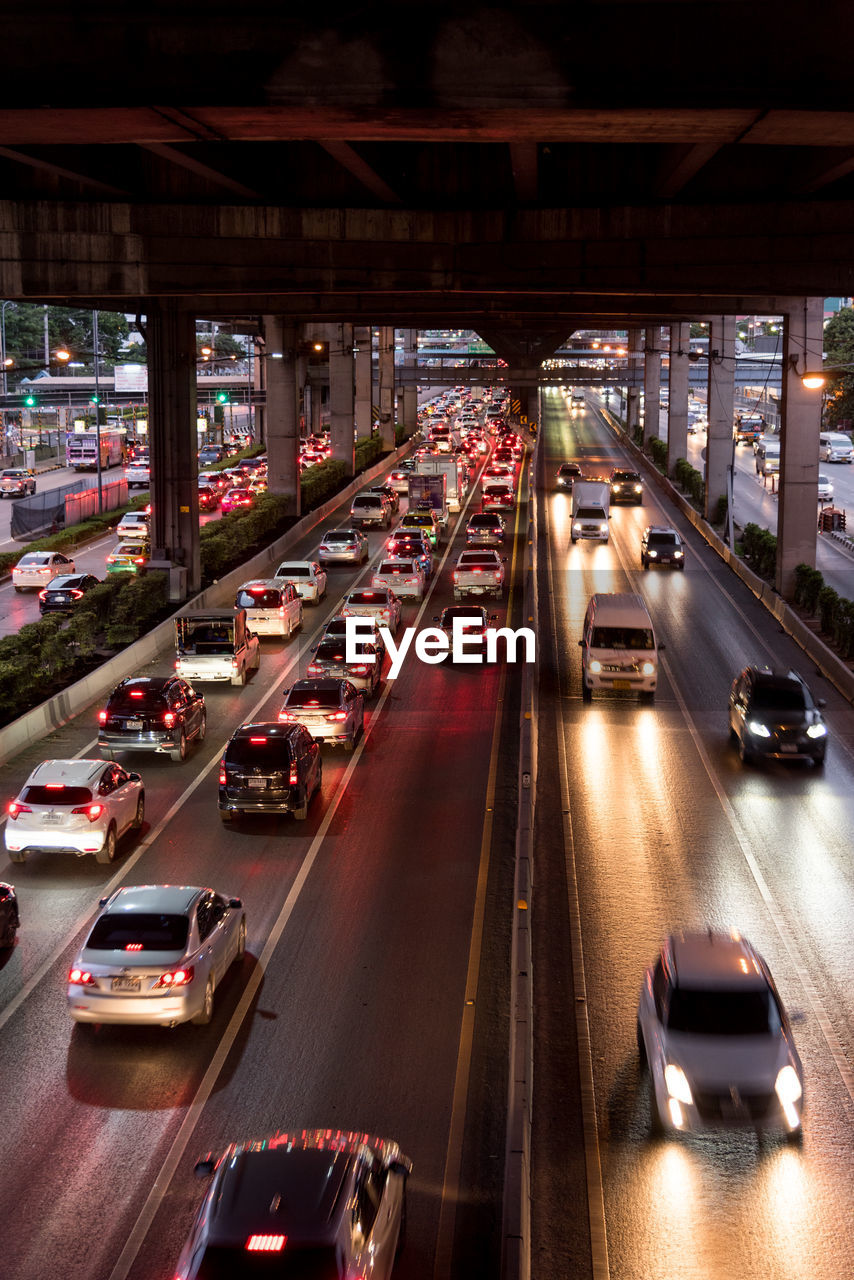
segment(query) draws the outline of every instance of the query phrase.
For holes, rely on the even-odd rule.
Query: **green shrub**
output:
[[[657,437],[652,437],[648,443],[649,453],[654,464],[662,472],[666,471],[667,455],[667,446],[666,442]]]
[[[356,442],[355,451],[355,469],[357,473],[366,470],[379,460],[383,452],[382,441],[379,435],[367,438],[361,438]]]
[[[769,580],[773,579],[776,573],[777,541],[776,537],[767,530],[762,529],[754,523],[750,522],[744,527],[743,536],[744,558],[750,562],[752,568],[761,576]]]
[[[840,603],[840,598],[836,591],[830,587],[825,585],[819,590],[817,603],[819,618],[820,630],[825,634],[831,637],[834,633],[837,613]]]
[[[811,615],[815,614],[818,602],[819,593],[824,585],[822,572],[802,562],[795,568],[795,586],[794,599],[796,604]]]
[[[115,597],[106,631],[107,644],[116,647],[131,643],[150,630],[164,612],[167,600],[168,575],[157,571],[137,576],[131,576],[129,581],[123,583]],[[115,575],[123,580],[126,575]]]
[[[720,495],[715,506],[712,522],[715,525],[721,526],[725,524],[727,517],[728,503],[726,495]]]
[[[833,622],[833,641],[843,659],[847,659],[854,656],[854,602],[844,598],[840,598],[837,605]]]
[[[301,476],[301,506],[303,513],[312,510],[319,506],[344,486],[346,479],[346,466],[341,460],[328,459],[323,463],[310,468]]]

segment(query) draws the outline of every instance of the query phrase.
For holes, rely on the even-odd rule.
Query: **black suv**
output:
[[[641,546],[641,558],[643,570],[647,570],[651,564],[669,564],[684,571],[685,565],[684,551],[680,537],[676,530],[670,527],[658,526],[650,526],[643,532]]]
[[[824,699],[814,700],[808,686],[795,671],[782,672],[748,666],[733,681],[729,699],[730,739],[737,744],[740,758],[744,764],[762,757],[781,759],[811,759],[817,768],[824,764],[827,739],[827,729],[819,709],[825,705]]]
[[[635,471],[623,469],[613,469],[610,475],[610,497],[613,502],[630,501],[639,504],[643,499],[643,483],[640,474]]]
[[[304,725],[276,722],[248,722],[237,729],[228,743],[220,766],[218,807],[222,822],[228,822],[246,813],[292,813],[297,820],[306,820],[310,801],[322,785],[322,761],[319,747]]]
[[[564,462],[559,467],[556,478],[557,489],[568,492],[572,490],[574,481],[583,478],[582,469],[578,463],[570,462]]]
[[[116,750],[168,752],[174,762],[182,761],[186,757],[189,743],[192,739],[202,742],[206,731],[206,711],[204,697],[177,675],[162,677],[135,677],[124,680],[113,690],[104,709],[99,712],[99,748],[103,758],[112,759]]]

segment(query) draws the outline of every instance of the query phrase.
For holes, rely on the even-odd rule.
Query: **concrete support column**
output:
[[[384,451],[391,451],[394,447],[395,422],[394,413],[394,328],[384,325],[379,332],[378,365],[378,376],[379,382],[378,401],[380,420],[380,434]]]
[[[372,329],[368,326],[358,326],[353,330],[356,353],[354,362],[355,386],[355,397],[354,412],[356,433],[357,437],[370,438],[372,427]]]
[[[660,324],[645,329],[644,361],[644,445],[652,438],[659,438],[662,340]]]
[[[267,426],[268,492],[291,498],[290,513],[298,516],[301,510],[298,460],[298,403],[297,358],[298,333],[296,325],[284,322],[282,316],[263,316],[267,355]]]
[[[173,306],[152,302],[147,309],[147,336],[149,387],[149,439],[151,466],[152,559],[186,566],[188,592],[195,593],[201,588],[199,538],[196,385],[196,345],[194,316]]]
[[[675,323],[670,325],[667,464],[667,474],[673,477],[677,458],[687,458],[687,440],[690,328],[689,323]]]
[[[628,335],[628,364],[629,384],[627,390],[626,419],[625,421],[626,431],[633,439],[640,420],[640,389],[638,385],[632,385],[632,379],[636,377],[642,358],[644,331],[640,329],[630,329]]]
[[[711,317],[709,324],[708,419],[705,477],[705,515],[708,520],[714,515],[719,498],[727,493],[727,473],[733,462],[734,438],[735,316]]]
[[[537,428],[539,421],[540,412],[539,407],[539,387],[529,387],[523,389],[521,393],[522,411],[523,416],[527,416],[527,424],[529,428]]]
[[[823,298],[803,298],[799,307],[784,313],[781,412],[781,451],[777,539],[776,589],[789,601],[794,595],[796,565],[802,563],[816,567],[818,457],[821,422],[822,391],[805,389],[801,380],[804,371],[821,369],[823,344]]]
[[[417,329],[404,330],[404,367],[407,372],[407,379],[403,386],[401,419],[407,433],[411,434],[415,430],[417,423],[417,391],[416,374],[417,352]]]
[[[355,412],[354,389],[353,326],[348,324],[329,326],[330,413],[332,457],[344,463],[347,477],[352,477],[355,470],[354,416]]]

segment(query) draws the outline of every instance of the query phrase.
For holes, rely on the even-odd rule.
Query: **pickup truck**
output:
[[[575,543],[579,538],[601,540],[607,543],[609,539],[610,497],[610,484],[604,481],[575,480],[572,493],[571,543]]]
[[[504,566],[505,558],[500,557],[496,551],[484,548],[476,551],[463,551],[458,558],[453,572],[454,594],[455,601],[467,596],[491,595],[498,599],[503,598],[505,573]]]
[[[36,494],[36,481],[32,470],[20,468],[4,469],[0,475],[0,497],[4,498]]]
[[[150,466],[148,462],[136,461],[129,463],[124,473],[128,489],[138,487],[147,489],[150,484]]]
[[[176,651],[175,671],[180,677],[192,681],[229,681],[236,686],[245,685],[249,671],[258,669],[260,662],[260,640],[248,627],[245,608],[179,615],[174,619]]]

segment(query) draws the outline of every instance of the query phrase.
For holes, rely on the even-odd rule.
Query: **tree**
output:
[[[66,308],[14,302],[7,306],[5,316],[6,352],[15,362],[13,367],[24,373],[49,366],[57,349],[64,347],[70,352],[72,361],[82,363],[87,371],[93,371],[93,312],[80,308]],[[98,310],[100,370],[110,372],[131,330],[126,317],[121,313]],[[49,360],[45,359],[45,312],[47,310]]]
[[[828,425],[835,425],[841,420],[854,420],[854,308],[843,308],[828,323],[824,331],[824,350],[827,364],[831,366],[852,365],[851,369],[828,377],[825,408],[825,416]]]

